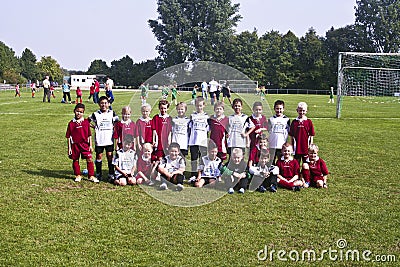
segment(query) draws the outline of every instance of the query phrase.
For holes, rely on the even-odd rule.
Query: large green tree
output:
[[[400,0],[356,0],[356,25],[360,27],[364,33],[364,38],[372,43],[372,45],[375,49],[375,52],[391,52],[395,53],[400,51]]]
[[[39,68],[40,74],[40,75],[43,79],[46,75],[50,76],[50,79],[59,83],[62,83],[63,75],[63,71],[58,62],[50,56],[43,56],[39,62],[37,63]]]
[[[239,4],[232,4],[232,0],[205,0],[201,1],[195,0],[157,0],[159,17],[157,19],[148,21],[153,32],[159,43],[157,47],[161,58],[167,66],[178,64],[188,60],[193,61],[203,60],[212,61],[221,61],[221,50],[223,50],[224,42],[234,34],[234,28],[242,17],[238,14]]]
[[[39,75],[39,69],[37,65],[37,61],[36,57],[30,49],[26,48],[22,53],[20,60],[21,69],[21,73],[27,80],[36,81],[36,80],[41,78]]]
[[[95,59],[97,60],[92,61],[87,72],[87,74],[100,74],[109,75],[110,71],[110,68],[108,67],[106,62],[100,59]]]
[[[1,82],[4,80],[9,83],[14,83],[21,82],[20,69],[18,58],[15,56],[15,52],[9,47],[2,42],[0,40],[0,77],[2,81]]]
[[[116,85],[126,85],[124,86],[132,85],[134,81],[134,66],[132,58],[131,58],[127,55],[119,60],[115,60],[111,62],[110,75],[113,79]]]

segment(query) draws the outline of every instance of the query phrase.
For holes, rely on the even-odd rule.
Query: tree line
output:
[[[300,38],[290,31],[283,33],[272,31],[260,34],[255,30],[235,34],[235,28],[242,17],[239,12],[241,4],[232,4],[231,0],[158,0],[158,18],[148,19],[148,23],[159,43],[156,48],[160,54],[157,58],[137,63],[127,55],[121,59],[112,61],[109,67],[104,60],[96,59],[92,61],[87,71],[76,71],[63,69],[52,57],[43,57],[38,61],[33,53],[27,47],[23,52],[21,57],[17,57],[12,49],[0,41],[0,77],[12,83],[40,79],[49,74],[53,80],[61,82],[64,75],[79,74],[105,74],[111,76],[117,85],[128,86],[138,86],[144,81],[162,69],[188,61],[211,61],[228,65],[239,70],[260,84],[275,88],[294,88],[325,89],[336,84],[338,51],[355,52],[389,52],[396,53],[400,51],[400,0],[357,0],[355,8],[355,23],[337,29],[331,28],[324,37],[318,36],[312,27]]]

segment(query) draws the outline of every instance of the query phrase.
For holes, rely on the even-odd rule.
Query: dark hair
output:
[[[284,108],[284,101],[282,100],[276,100],[274,104],[274,108],[278,105],[282,105]]]
[[[213,140],[209,140],[208,143],[208,151],[212,150],[213,149],[218,148],[214,141]]]
[[[240,103],[243,107],[243,103],[241,99],[237,98],[233,100],[232,104],[232,108],[233,108],[235,104]]]
[[[85,105],[81,103],[80,103],[76,104],[76,105],[74,109],[74,111],[79,108],[83,108],[85,111]]]
[[[109,98],[108,100],[107,96],[101,96],[99,99],[99,103],[103,100],[107,100],[107,102],[109,102]]]
[[[169,145],[168,150],[169,150],[173,148],[178,148],[176,149],[180,150],[180,145],[178,143],[174,142],[173,142]]]
[[[134,137],[130,134],[126,134],[125,136],[124,134],[123,143],[133,143],[134,139]]]
[[[160,109],[161,105],[167,105],[167,107],[168,109],[170,105],[168,101],[163,99],[164,100],[160,100],[158,106]]]

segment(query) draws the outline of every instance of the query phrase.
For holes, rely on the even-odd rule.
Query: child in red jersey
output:
[[[93,100],[94,99],[94,95],[95,91],[94,83],[92,83],[90,87],[88,101],[88,103],[93,96]]]
[[[94,176],[94,165],[92,157],[92,139],[90,126],[90,122],[86,119],[83,118],[85,107],[83,104],[79,103],[75,106],[74,111],[75,117],[70,121],[68,125],[66,134],[66,138],[68,138],[68,155],[73,161],[72,167],[73,167],[76,182],[80,182],[82,178],[80,168],[79,161],[79,157],[86,159],[88,172],[89,180],[98,184],[99,180]]]
[[[318,157],[318,153],[319,149],[317,145],[311,143],[308,150],[308,159],[304,164],[303,162],[302,175],[305,182],[305,187],[308,187],[309,185],[314,186],[318,188],[327,188],[327,176],[329,173],[325,161]]]
[[[294,119],[290,126],[289,134],[292,139],[292,146],[294,147],[295,155],[295,159],[299,162],[299,166],[301,159],[304,163],[308,155],[308,149],[309,145],[313,143],[313,138],[315,135],[315,133],[312,121],[306,117],[307,109],[307,104],[304,102],[299,102],[297,108],[298,118]]]
[[[76,90],[76,99],[75,103],[82,103],[82,91],[79,86],[78,86]]]
[[[167,150],[171,141],[172,124],[172,120],[168,113],[168,109],[170,105],[167,100],[160,100],[158,105],[160,113],[155,115],[152,120],[151,123],[153,135],[153,147],[156,149],[153,153],[159,161],[165,156],[164,148],[167,152]]]
[[[300,179],[300,168],[297,160],[293,159],[292,155],[293,153],[293,148],[291,144],[285,143],[282,147],[282,157],[276,162],[276,166],[277,166],[279,170],[278,179],[278,186],[295,191],[299,191],[303,183]]]
[[[141,151],[144,143],[153,143],[153,133],[151,127],[151,121],[152,121],[150,117],[151,109],[151,105],[147,103],[146,103],[141,106],[141,110],[142,116],[136,122],[136,137],[137,151]]]
[[[250,151],[248,162],[248,167],[257,166],[259,162],[259,158],[262,150],[267,151],[265,152],[269,153],[268,143],[268,139],[267,135],[263,134],[261,134],[257,136],[257,140],[256,144]]]
[[[122,141],[124,140],[124,136],[128,134],[132,135],[134,138],[136,135],[136,126],[134,122],[130,120],[131,116],[131,108],[128,106],[124,106],[122,109],[122,120],[117,122],[114,126],[113,137],[115,140],[116,138],[115,146],[115,150],[118,151],[118,150],[123,148],[122,145]],[[134,140],[132,144],[132,149],[136,151],[136,146]]]
[[[155,178],[156,174],[156,165],[152,160],[152,156],[153,148],[151,144],[149,143],[144,143],[142,147],[142,150],[139,155],[137,161],[137,171],[136,176],[135,174],[137,184],[141,184],[144,183],[148,185],[152,185],[154,184],[153,179]]]
[[[21,99],[20,88],[19,83],[17,83],[15,87],[15,97],[18,95]]]
[[[209,130],[210,134],[209,138],[214,142],[218,149],[217,157],[223,161],[227,159],[227,129],[229,121],[227,117],[224,114],[224,102],[218,102],[214,104],[214,110],[215,114],[211,116],[208,120]]]
[[[263,112],[263,107],[262,103],[257,101],[258,102],[254,102],[253,107],[253,114],[247,118],[247,122],[249,126],[250,130],[246,133],[249,135],[250,141],[250,150],[255,147],[255,146],[257,142],[257,136],[267,131],[267,121],[266,117],[262,114]]]

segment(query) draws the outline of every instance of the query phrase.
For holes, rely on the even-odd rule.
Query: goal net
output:
[[[229,86],[232,91],[232,92],[251,93],[255,92],[257,87],[258,87],[258,83],[259,82],[248,79],[249,80],[219,80],[219,83],[224,86],[227,84],[229,84]]]
[[[340,119],[343,100],[344,96],[377,97],[400,97],[400,53],[368,53],[346,52],[339,52],[338,63],[337,108],[336,113],[336,117]]]

